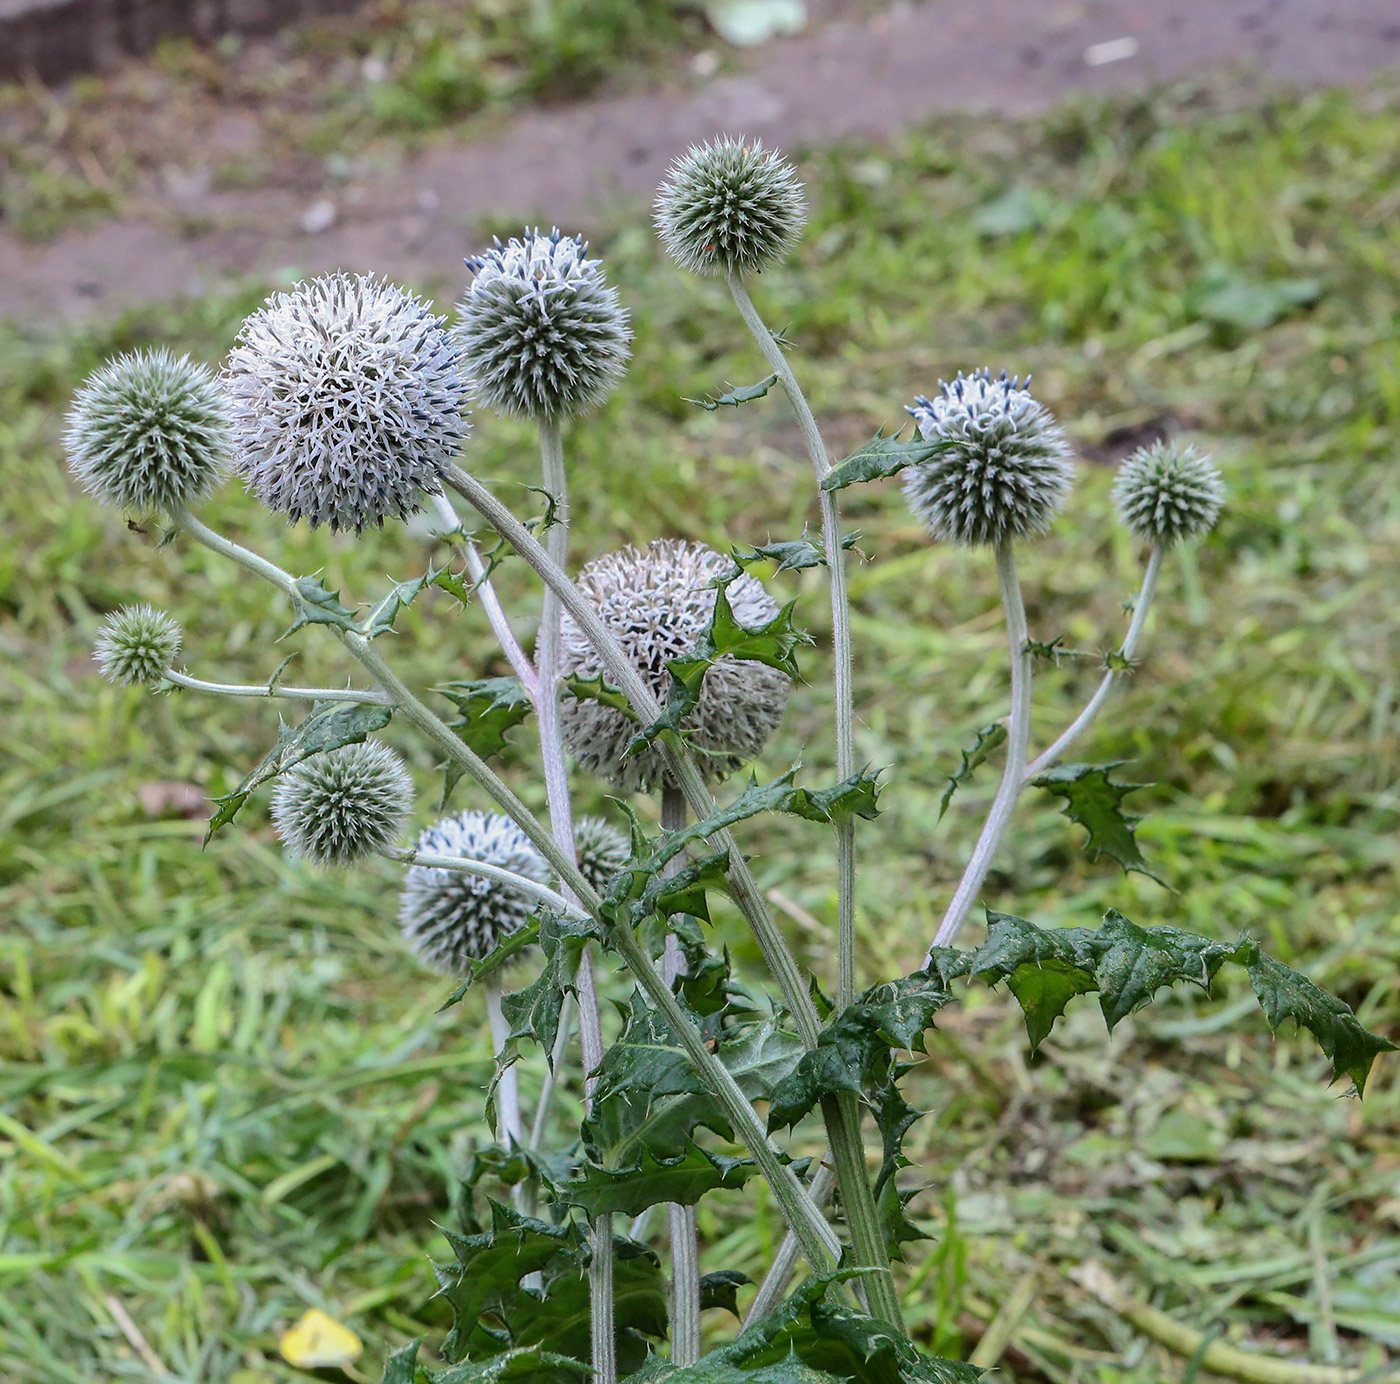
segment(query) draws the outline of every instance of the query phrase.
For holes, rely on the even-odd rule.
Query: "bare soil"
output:
[[[1111,92],[1222,73],[1243,85],[1314,87],[1362,82],[1400,66],[1400,0],[928,0],[831,20],[801,37],[775,42],[747,57],[738,70],[704,80],[694,54],[678,59],[672,79],[660,87],[526,112],[473,143],[445,143],[330,187],[274,177],[249,190],[170,184],[143,197],[140,210],[36,245],[0,231],[0,314],[39,322],[189,293],[280,270],[368,269],[424,284],[441,284],[487,229],[538,221],[587,230],[599,210],[620,197],[650,193],[672,158],[690,144],[721,131],[760,137],[788,149],[887,136],[950,110],[1012,117],[1032,114],[1075,92]]]

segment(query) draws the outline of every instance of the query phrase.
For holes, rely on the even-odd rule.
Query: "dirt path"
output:
[[[1272,83],[1318,86],[1360,81],[1383,69],[1400,69],[1400,0],[928,0],[772,45],[753,56],[742,75],[523,114],[494,139],[425,153],[379,181],[350,184],[333,205],[283,192],[200,193],[197,208],[169,197],[142,220],[116,220],[36,246],[0,234],[0,314],[40,320],[205,289],[221,281],[292,265],[303,270],[370,268],[426,283],[441,282],[475,243],[474,226],[535,219],[586,228],[590,209],[622,194],[649,194],[676,152],[717,131],[743,132],[788,147],[887,135],[949,109],[1028,115],[1077,90],[1122,90],[1233,66]],[[196,209],[205,231],[183,235],[175,226]]]

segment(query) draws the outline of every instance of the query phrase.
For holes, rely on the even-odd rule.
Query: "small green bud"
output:
[[[1123,523],[1137,537],[1165,547],[1202,535],[1214,527],[1221,511],[1226,491],[1220,473],[1189,445],[1166,440],[1137,450],[1121,465],[1111,493]]]
[[[100,630],[94,646],[94,657],[103,676],[118,684],[156,686],[172,665],[180,649],[182,634],[179,624],[169,615],[147,604],[123,608],[109,617]]]

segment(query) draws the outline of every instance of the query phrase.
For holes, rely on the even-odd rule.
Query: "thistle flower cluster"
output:
[[[1071,450],[1060,426],[1019,380],[1004,373],[994,380],[987,369],[940,384],[940,394],[932,399],[920,395],[908,409],[925,441],[946,443],[946,450],[931,460],[908,467],[903,490],[912,511],[934,538],[968,546],[996,545],[1005,540],[1045,533],[1066,499],[1074,476]]]
[[[617,876],[631,859],[631,848],[627,837],[603,818],[588,816],[578,821],[575,827],[575,843],[578,868],[590,885],[601,895],[607,894]]]
[[[172,665],[180,649],[182,634],[179,624],[167,614],[147,604],[123,608],[109,617],[100,630],[94,646],[94,657],[103,676],[118,684],[152,686],[158,684]]]
[[[691,653],[711,621],[717,594],[711,583],[734,569],[732,561],[704,545],[680,540],[655,540],[642,552],[630,546],[592,561],[579,572],[577,586],[657,696],[664,701],[671,681],[666,661]],[[782,718],[791,684],[786,674],[765,664],[725,656],[707,671],[698,703],[681,725],[707,773],[718,779],[755,758]],[[564,696],[559,707],[563,740],[579,764],[624,790],[650,792],[666,775],[663,753],[654,745],[629,755],[626,750],[637,728],[622,712],[592,699]],[[726,587],[734,617],[749,626],[765,623],[777,615],[778,606],[759,581],[745,574]],[[603,667],[593,646],[566,613],[562,626],[562,675],[589,679],[599,676]]]
[[[406,942],[424,964],[440,973],[461,976],[471,963],[489,954],[501,940],[524,924],[536,906],[525,894],[498,881],[447,869],[416,865],[408,869],[400,897],[399,924]],[[550,882],[551,870],[518,825],[503,815],[469,811],[440,821],[424,830],[414,843],[419,852],[482,861],[544,884]]]
[[[1137,537],[1166,547],[1208,532],[1216,523],[1225,499],[1225,487],[1219,472],[1190,445],[1166,441],[1136,450],[1121,466],[1111,492],[1123,523]]]
[[[600,404],[620,380],[630,353],[631,331],[616,289],[607,284],[598,260],[586,258],[587,243],[553,229],[547,236],[535,230],[465,261],[475,276],[458,307],[460,319],[453,333],[478,396],[500,413],[547,421],[584,412]]]
[[[225,370],[241,475],[261,502],[290,520],[358,530],[392,516],[404,519],[418,508],[422,492],[439,493],[441,472],[454,459],[467,433],[466,382],[460,357],[440,318],[412,293],[369,275],[352,277],[336,272],[273,295],[245,321]]]
[[[776,152],[765,149],[760,141],[748,143],[725,136],[692,149],[672,165],[657,194],[654,223],[668,253],[683,267],[699,274],[753,274],[786,255],[799,238],[807,215],[802,185],[794,167]]]
[[[169,513],[205,501],[223,481],[229,468],[231,448],[227,403],[211,370],[165,349],[122,355],[95,372],[77,394],[68,414],[64,442],[70,470],[85,490],[100,501],[133,514]]]
[[[414,800],[414,784],[400,756],[378,741],[346,745],[311,757],[281,775],[273,792],[271,808],[274,825],[289,854],[321,866],[338,867],[395,847]]]

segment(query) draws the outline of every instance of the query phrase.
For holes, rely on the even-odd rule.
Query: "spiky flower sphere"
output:
[[[655,225],[666,250],[680,265],[698,274],[756,274],[787,254],[799,238],[807,215],[802,183],[792,165],[775,151],[765,149],[760,141],[749,143],[723,136],[708,144],[693,147],[673,164],[658,191],[654,212]]]
[[[1190,445],[1167,441],[1138,449],[1121,465],[1113,487],[1113,498],[1123,523],[1137,537],[1166,547],[1208,532],[1217,522],[1226,494],[1220,473]]]
[[[692,652],[712,617],[717,592],[708,583],[733,570],[732,560],[701,544],[677,540],[655,540],[643,551],[628,547],[589,562],[578,575],[579,589],[663,703],[671,683],[666,661]],[[699,702],[682,724],[703,768],[716,779],[753,760],[781,720],[791,683],[786,674],[765,664],[725,656],[706,673]],[[625,751],[637,728],[622,712],[593,700],[565,696],[560,703],[560,723],[564,741],[580,765],[627,791],[651,791],[665,779],[664,757],[655,745],[628,756]],[[778,614],[778,606],[757,579],[744,575],[727,586],[728,598],[736,619],[749,626],[765,623]],[[567,613],[562,621],[562,674],[591,680],[603,671],[597,653]]]
[[[109,617],[102,626],[94,645],[94,657],[103,676],[118,684],[152,686],[159,683],[176,658],[181,644],[181,627],[170,615],[147,604],[123,608]]]
[[[993,378],[985,368],[949,383],[940,382],[940,394],[932,399],[920,395],[909,409],[924,440],[946,442],[949,448],[929,461],[908,467],[903,492],[913,512],[934,538],[968,546],[998,545],[1002,540],[1043,534],[1065,502],[1074,477],[1072,454],[1064,433],[1051,415],[1016,377]]]
[[[241,475],[261,502],[290,520],[357,530],[417,511],[422,492],[438,493],[442,469],[454,459],[467,432],[466,381],[459,355],[440,318],[412,293],[371,276],[334,273],[273,295],[245,321],[225,369]]]
[[[630,353],[630,329],[616,289],[607,285],[598,260],[586,258],[587,243],[553,229],[547,236],[535,230],[465,261],[475,275],[459,306],[459,321],[454,334],[478,396],[499,412],[549,421],[587,411],[603,401],[619,381]]]
[[[346,866],[361,858],[394,847],[413,804],[414,784],[399,755],[378,741],[366,741],[313,755],[279,777],[271,804],[273,822],[290,855],[324,866]]]
[[[228,405],[216,379],[208,367],[163,349],[122,355],[96,371],[77,394],[68,414],[64,442],[70,470],[87,492],[104,503],[134,514],[167,513],[206,501],[227,475],[231,452]]]
[[[575,841],[578,867],[591,886],[601,895],[607,895],[613,881],[631,859],[631,848],[627,836],[602,818],[589,816],[581,819],[575,826]]]
[[[521,927],[537,907],[528,896],[498,881],[456,871],[415,865],[408,870],[400,897],[399,918],[401,930],[409,946],[427,966],[443,974],[462,976],[471,961],[487,956],[502,938]],[[421,832],[415,848],[424,853],[477,860],[509,870],[541,884],[550,882],[550,869],[518,825],[503,815],[469,811],[440,821]]]

